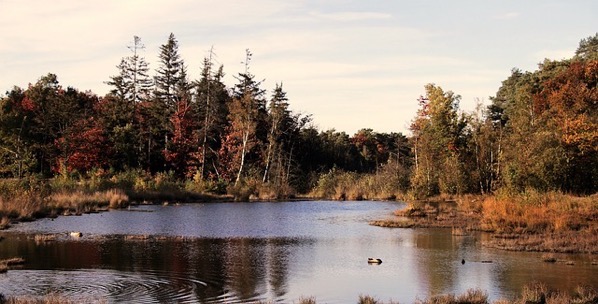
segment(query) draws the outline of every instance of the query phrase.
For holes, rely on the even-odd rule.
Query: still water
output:
[[[465,236],[452,236],[450,229],[393,229],[370,226],[367,221],[391,216],[393,210],[404,207],[403,203],[385,202],[308,202],[183,204],[179,206],[141,206],[126,210],[42,220],[19,224],[3,234],[5,238],[0,244],[0,259],[19,256],[28,260],[25,265],[0,275],[0,293],[7,295],[41,295],[52,293],[83,302],[178,303],[250,303],[258,301],[285,303],[297,302],[302,297],[315,297],[318,303],[355,303],[360,295],[370,295],[382,301],[392,300],[407,304],[434,294],[460,293],[472,288],[479,288],[488,292],[491,299],[512,298],[520,294],[522,285],[533,281],[546,283],[550,287],[569,291],[582,284],[598,287],[598,266],[591,265],[592,257],[583,255],[562,255],[557,258],[574,261],[575,266],[562,263],[548,264],[541,261],[541,254],[504,252],[483,247],[485,235]],[[59,233],[58,240],[48,242],[36,241],[33,236],[37,233]],[[379,265],[368,265],[367,257],[381,258],[384,262]],[[77,240],[69,236],[68,231],[81,231],[84,235]],[[130,235],[152,235],[147,238],[135,239]]]

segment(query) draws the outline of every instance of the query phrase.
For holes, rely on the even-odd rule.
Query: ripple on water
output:
[[[134,273],[100,269],[82,269],[73,271],[57,270],[14,270],[0,276],[0,293],[10,296],[41,296],[49,294],[53,294],[80,302],[105,302],[150,303],[176,302],[181,303],[196,303],[199,295],[203,293],[209,286],[203,281],[175,275],[171,273],[166,276],[155,273]]]

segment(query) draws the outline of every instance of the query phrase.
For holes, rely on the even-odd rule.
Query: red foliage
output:
[[[80,172],[87,172],[94,168],[101,168],[107,164],[109,154],[109,150],[103,128],[92,118],[79,121],[72,126],[66,135],[56,140],[55,144],[61,152],[61,156],[57,159],[57,163],[53,170],[58,172],[62,169],[66,169],[69,172],[76,170]]]
[[[24,111],[31,112],[36,110],[37,106],[34,101],[29,98],[26,96],[22,99],[21,103],[21,107]]]
[[[191,176],[196,172],[199,165],[200,154],[198,149],[199,137],[197,133],[198,125],[197,119],[192,110],[188,101],[184,100],[177,103],[177,111],[172,115],[171,120],[173,128],[173,136],[168,147],[164,152],[165,159],[174,169],[177,174],[181,176]]]

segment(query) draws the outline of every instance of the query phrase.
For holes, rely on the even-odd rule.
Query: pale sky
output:
[[[495,95],[502,81],[508,77],[512,68],[533,71],[544,58],[556,59],[571,58],[580,40],[598,32],[598,1],[592,0],[507,0],[435,1],[330,0],[326,1],[306,0],[289,1],[277,0],[163,0],[0,0],[0,96],[16,85],[24,88],[50,72],[56,74],[61,84],[103,96],[111,89],[103,83],[117,73],[116,65],[127,55],[134,35],[139,36],[146,47],[144,54],[153,74],[158,67],[159,46],[165,43],[170,33],[174,33],[191,79],[198,79],[202,61],[213,45],[217,62],[224,65],[227,86],[235,83],[233,76],[242,71],[246,48],[253,53],[250,71],[259,79],[265,79],[262,88],[270,91],[281,81],[294,111],[313,115],[314,125],[321,130],[334,129],[352,134],[364,127],[380,132],[406,132],[416,112],[418,96],[424,93],[424,84],[433,83],[462,96],[461,110],[473,111],[477,99],[489,102],[488,97]]]

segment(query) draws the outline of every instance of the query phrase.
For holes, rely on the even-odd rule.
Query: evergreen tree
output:
[[[138,36],[134,36],[132,45],[128,47],[132,55],[123,58],[118,66],[119,74],[113,77],[106,83],[114,87],[102,102],[100,108],[103,113],[102,118],[109,141],[114,148],[114,154],[111,158],[111,166],[117,169],[138,167],[146,154],[144,147],[146,142],[141,135],[145,133],[142,130],[140,112],[142,105],[150,100],[153,83],[149,76],[149,65],[145,59],[140,53],[145,48]]]
[[[160,46],[160,52],[159,57],[160,65],[157,71],[157,75],[155,78],[155,90],[154,92],[156,100],[164,104],[167,111],[171,114],[175,111],[177,101],[180,100],[182,94],[186,93],[185,89],[187,89],[186,68],[178,52],[178,42],[173,33],[171,33],[166,43]]]
[[[149,76],[149,65],[145,59],[145,58],[139,55],[139,51],[145,48],[138,36],[134,36],[133,45],[128,47],[132,53],[132,56],[128,56],[123,58],[117,67],[120,74],[110,77],[110,81],[105,83],[114,87],[110,92],[113,95],[126,102],[140,102],[149,99],[152,86],[152,82]]]
[[[224,135],[225,129],[227,125],[228,105],[230,98],[227,88],[222,81],[224,74],[222,66],[214,72],[212,58],[213,53],[210,49],[210,56],[204,59],[200,80],[195,82],[195,103],[194,103],[200,124],[200,138],[201,144],[200,151],[200,166],[199,173],[201,178],[218,176],[217,163],[218,150],[221,148],[221,139]]]

